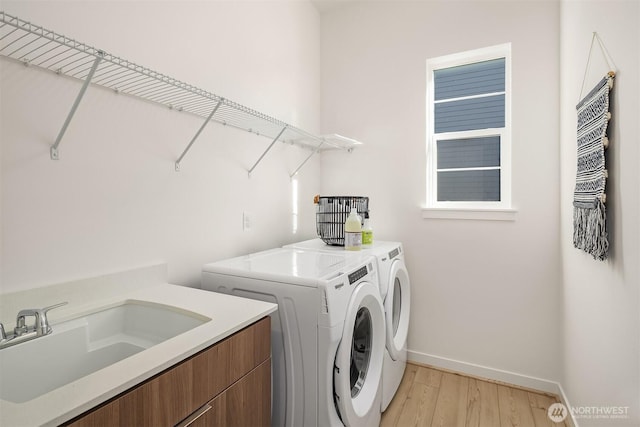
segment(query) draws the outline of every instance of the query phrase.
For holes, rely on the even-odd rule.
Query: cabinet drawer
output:
[[[270,426],[271,420],[271,361],[270,358],[208,403],[202,416],[196,419],[190,424],[185,423],[182,427],[247,427]]]
[[[74,426],[102,426],[125,425],[148,426],[173,426],[186,418],[236,381],[270,358],[270,318],[268,316],[233,335],[174,366],[106,403],[85,413],[67,424]]]

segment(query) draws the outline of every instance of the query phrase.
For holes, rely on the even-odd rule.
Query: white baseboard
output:
[[[507,383],[523,387],[542,391],[559,395],[559,383],[508,371],[488,367],[438,356],[418,352],[412,350],[408,350],[408,360],[419,363],[463,373],[474,376]]]
[[[572,408],[561,384],[557,382],[558,388],[558,395],[561,401],[567,408]],[[579,427],[578,423],[575,418],[573,412],[569,409],[569,417],[565,420],[565,424],[569,427]]]
[[[473,376],[506,383],[530,389],[556,394],[567,408],[571,408],[566,395],[560,383],[553,381],[504,370],[484,366],[433,355],[423,353],[411,350],[407,350],[407,357],[409,362],[414,362],[448,370],[454,371]],[[569,417],[565,420],[570,427],[579,427],[571,411],[568,409]]]

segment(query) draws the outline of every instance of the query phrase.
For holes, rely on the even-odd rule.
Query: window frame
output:
[[[433,58],[427,60],[427,127],[426,131],[427,159],[427,175],[426,190],[427,210],[436,210],[491,211],[512,210],[511,201],[511,173],[512,169],[511,158],[512,143],[511,132],[511,43],[497,45]],[[438,70],[481,62],[501,58],[505,58],[505,126],[500,128],[490,128],[450,132],[435,133],[435,127],[434,72]],[[500,136],[500,201],[437,201],[438,178],[437,157],[437,140],[462,139],[488,136]],[[502,92],[495,92],[481,95],[502,94]],[[472,96],[452,99],[474,98],[478,96]],[[424,217],[433,217],[430,213]]]

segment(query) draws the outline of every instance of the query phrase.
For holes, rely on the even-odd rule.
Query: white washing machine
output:
[[[410,314],[410,280],[404,260],[403,246],[400,242],[382,241],[376,241],[369,247],[364,248],[360,251],[345,251],[344,247],[328,245],[318,238],[287,245],[285,247],[318,252],[353,254],[357,257],[364,255],[375,255],[378,272],[379,288],[385,311],[386,342],[383,367],[383,377],[381,411],[386,409],[396,393],[406,368],[407,354],[406,344],[407,340]]]
[[[378,426],[380,421],[381,388],[385,341],[384,310],[377,285],[377,271],[374,257],[364,255],[357,257],[342,254],[304,251],[291,248],[280,248],[204,265],[202,276],[203,289],[231,294],[278,303],[278,311],[272,314],[272,426]]]

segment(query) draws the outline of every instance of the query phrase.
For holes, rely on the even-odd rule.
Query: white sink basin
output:
[[[129,300],[120,305],[100,310],[76,319],[52,325],[53,332],[49,335],[41,337],[0,350],[0,399],[16,403],[26,402],[144,350],[207,322],[212,319],[192,312],[160,304],[134,300]]]

